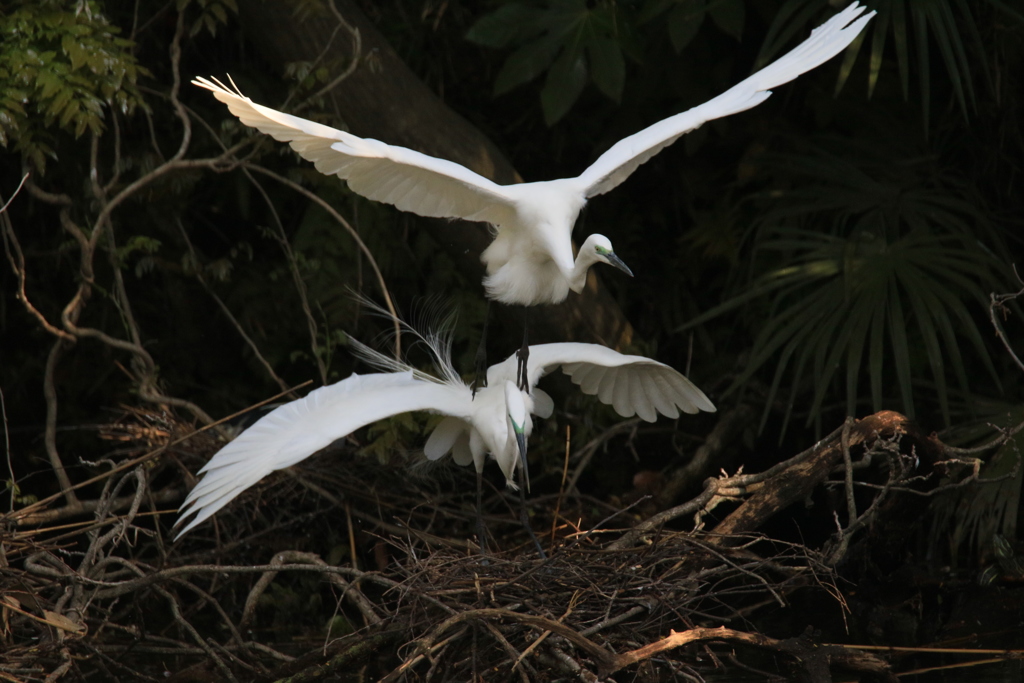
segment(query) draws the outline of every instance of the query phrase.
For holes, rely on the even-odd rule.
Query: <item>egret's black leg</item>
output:
[[[529,347],[528,342],[529,320],[529,306],[524,309],[524,329],[523,342],[521,347],[517,354],[518,361],[517,368],[517,384],[519,388],[525,391],[529,391],[528,369]]]
[[[521,523],[527,532],[534,544],[539,555],[542,560],[547,559],[546,555],[538,539],[533,531],[529,521],[527,510],[525,494],[526,482],[524,471],[521,467],[519,470],[519,481],[520,515]]]
[[[474,398],[477,390],[487,386],[487,379],[486,375],[487,367],[487,356],[486,347],[487,331],[489,323],[489,315],[491,302],[488,298],[485,314],[485,318],[482,332],[475,360],[475,375],[472,387],[472,393]]]
[[[476,524],[481,554],[487,554],[486,530],[484,524],[482,512],[482,493],[483,487],[482,472],[476,472],[477,491],[476,504]]]

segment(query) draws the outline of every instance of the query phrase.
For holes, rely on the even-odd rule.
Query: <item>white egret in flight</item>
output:
[[[582,292],[590,266],[605,262],[631,274],[604,235],[590,234],[574,259],[571,234],[578,215],[588,199],[612,190],[661,150],[708,121],[745,111],[765,101],[773,89],[824,63],[849,46],[874,14],[855,2],[813,31],[810,37],[787,54],[710,101],[663,120],[614,144],[578,177],[500,186],[459,164],[336,129],[262,106],[221,84],[200,77],[192,83],[210,90],[244,123],[286,143],[321,172],[347,181],[351,190],[370,199],[394,205],[401,210],[428,217],[455,218],[488,223],[494,227],[494,240],[480,256],[486,267],[484,285],[488,297],[506,304],[533,305],[563,302],[570,290]]]
[[[219,82],[198,78],[193,83],[209,90],[244,123],[288,144],[322,173],[346,180],[350,189],[363,196],[423,216],[486,222],[493,226],[494,239],[480,256],[486,268],[484,285],[488,299],[528,306],[564,301],[569,291],[582,292],[590,266],[600,262],[633,273],[615,253],[610,240],[599,233],[588,236],[574,259],[571,236],[577,217],[588,199],[611,190],[627,179],[638,167],[681,136],[708,121],[745,111],[765,101],[773,89],[824,63],[847,47],[874,15],[855,2],[813,31],[810,37],[787,54],[710,101],[659,122],[614,144],[578,177],[501,186],[459,164],[342,131],[262,106]],[[520,387],[528,386],[526,325],[516,381]],[[478,376],[486,364],[482,337],[477,366]]]
[[[551,398],[532,384],[560,366],[585,393],[594,394],[624,417],[638,416],[653,423],[659,413],[674,419],[682,412],[715,411],[714,405],[692,382],[671,367],[647,358],[622,354],[601,345],[576,343],[533,345],[529,359],[531,386],[525,391],[516,386],[517,354],[488,369],[488,386],[477,391],[475,400],[471,389],[452,368],[443,337],[424,338],[434,353],[440,376],[430,375],[357,344],[357,350],[367,361],[387,372],[353,376],[274,409],[215,454],[200,471],[202,478],[185,499],[178,524],[195,515],[177,534],[177,538],[202,522],[271,472],[292,466],[365,425],[402,413],[420,410],[445,415],[429,437],[423,451],[433,461],[451,452],[458,465],[476,465],[478,511],[480,503],[481,476],[488,453],[497,461],[509,486],[515,487],[514,478],[520,463],[520,480],[528,485],[526,466],[526,442],[533,428],[532,415],[550,417],[554,406]]]

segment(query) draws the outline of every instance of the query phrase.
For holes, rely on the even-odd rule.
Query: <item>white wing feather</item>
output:
[[[560,367],[585,394],[596,395],[605,404],[612,405],[618,414],[626,418],[636,415],[649,422],[656,421],[658,413],[674,419],[678,417],[680,411],[691,414],[701,411],[713,412],[717,409],[701,390],[683,375],[669,366],[645,357],[623,354],[598,344],[570,343],[555,343],[531,346],[528,364],[528,373],[532,390],[535,395],[535,414],[541,415],[537,408],[536,391],[533,387],[544,376]],[[506,360],[489,368],[487,377],[489,386],[505,380],[515,381],[517,357],[514,353]],[[545,410],[550,403],[550,398],[546,395]]]
[[[847,47],[857,36],[874,15],[874,10],[854,21],[866,8],[855,2],[813,31],[810,37],[790,52],[714,99],[689,110],[663,120],[615,144],[597,159],[579,178],[587,188],[585,195],[589,198],[609,191],[624,181],[642,164],[683,135],[701,126],[705,122],[741,112],[758,105],[770,96],[770,89],[780,86],[829,60]]]
[[[501,186],[454,162],[436,158],[405,148],[358,136],[257,104],[237,91],[233,92],[218,81],[198,78],[192,83],[207,89],[245,124],[290,145],[302,157],[313,162],[318,171],[345,179],[354,192],[373,200],[391,204],[402,210],[429,217],[456,218],[500,224],[507,222],[514,210],[511,199]]]
[[[272,472],[294,465],[337,440],[372,422],[405,412],[425,410],[467,419],[471,413],[472,396],[469,389],[415,379],[413,372],[361,375],[354,374],[341,382],[315,390],[303,398],[281,406],[266,415],[219,451],[200,471],[202,478],[189,494],[181,509],[181,521],[195,513],[195,517],[176,535],[179,537],[211,516],[248,488]]]
[[[431,461],[439,459],[451,451],[461,436],[468,433],[472,426],[464,420],[454,417],[446,417],[437,424],[424,446],[424,454]]]

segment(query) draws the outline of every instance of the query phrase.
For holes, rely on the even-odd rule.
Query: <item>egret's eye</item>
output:
[[[596,253],[602,256],[606,256],[612,253],[612,249],[605,248],[599,245],[595,246]]]

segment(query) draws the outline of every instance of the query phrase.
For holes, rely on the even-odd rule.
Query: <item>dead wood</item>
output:
[[[787,656],[801,672],[800,678],[815,683],[826,683],[832,680],[830,668],[834,666],[853,672],[866,674],[873,680],[894,683],[898,680],[886,662],[874,656],[863,657],[865,653],[839,646],[823,646],[804,636],[784,640],[780,640],[761,635],[719,627],[715,628],[698,628],[680,632],[672,631],[669,636],[641,648],[616,656],[600,672],[600,677],[607,677],[625,667],[650,658],[662,652],[698,642],[719,641],[752,646]]]
[[[665,484],[655,497],[655,502],[659,509],[665,509],[677,501],[683,493],[697,486],[703,479],[719,469],[727,467],[732,463],[723,462],[723,454],[741,438],[744,430],[748,428],[755,415],[753,408],[743,403],[721,413],[715,426],[694,453],[692,459],[684,465],[665,473]]]
[[[715,527],[715,532],[723,537],[733,534],[748,532],[759,528],[774,515],[792,504],[807,497],[813,489],[823,483],[852,447],[871,445],[880,439],[898,439],[906,437],[924,454],[932,456],[942,451],[942,445],[933,437],[923,435],[904,415],[891,411],[883,411],[854,422],[844,443],[843,430],[839,430],[817,444],[810,456],[750,488],[750,495],[740,506]]]

